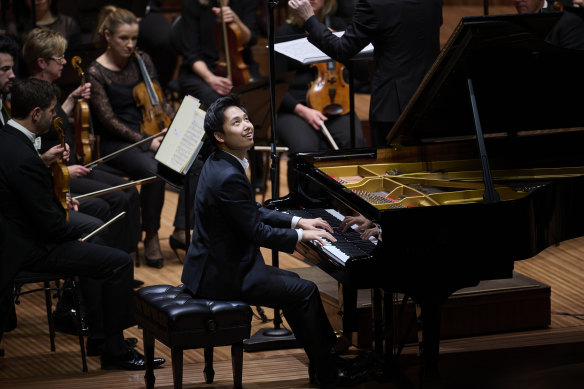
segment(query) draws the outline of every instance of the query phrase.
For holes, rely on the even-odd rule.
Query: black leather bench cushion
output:
[[[143,287],[136,292],[136,304],[137,314],[162,327],[172,331],[190,331],[203,330],[210,333],[226,328],[242,326],[250,326],[252,314],[251,308],[244,302],[212,300],[201,298],[195,298],[189,293],[185,291],[185,286],[159,285]]]

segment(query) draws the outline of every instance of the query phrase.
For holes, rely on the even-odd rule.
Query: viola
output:
[[[69,197],[70,177],[66,164],[60,158],[51,165],[52,175],[53,173],[54,189],[55,193],[60,203],[66,211],[67,217],[67,221],[69,220],[68,207],[67,202]],[[64,132],[62,128],[62,118],[56,117],[53,122],[53,125],[61,141],[61,145],[65,150],[65,139]]]
[[[344,115],[350,111],[350,86],[344,81],[343,72],[344,67],[341,63],[333,61],[329,61],[325,63],[319,63],[311,65],[317,70],[315,80],[311,83],[306,96],[307,105],[311,108],[315,109],[326,115]]]
[[[90,109],[88,102],[82,98],[78,98],[75,108],[74,120],[75,128],[75,152],[78,159],[81,163],[86,164],[92,161],[94,157],[95,136],[93,130]],[[84,72],[80,65],[82,61],[79,56],[75,56],[70,60],[73,67],[77,72],[80,78],[82,87],[86,82]]]
[[[170,117],[165,113],[160,104],[163,96],[160,86],[152,81],[149,75],[143,60],[137,52],[134,52],[142,75],[143,81],[134,87],[133,92],[134,101],[136,102],[137,107],[141,108],[142,115],[141,130],[142,134],[153,135],[158,133],[163,129],[168,127],[171,122]]]
[[[219,49],[220,57],[216,64],[216,74],[227,78],[232,82],[234,86],[246,84],[250,82],[250,75],[249,68],[243,60],[242,53],[244,47],[241,30],[236,23],[225,23],[223,15],[223,7],[227,5],[227,0],[220,0],[219,3],[221,10],[221,24],[216,25],[214,35],[216,45]]]

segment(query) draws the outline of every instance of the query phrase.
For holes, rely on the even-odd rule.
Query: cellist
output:
[[[224,0],[220,2],[213,0],[184,0],[180,17],[173,28],[172,39],[174,45],[183,57],[183,64],[180,70],[179,81],[183,93],[192,95],[199,99],[207,107],[219,97],[227,95],[235,84],[227,77],[217,73],[216,65],[220,57],[219,48],[213,38],[215,29],[221,22],[221,18],[227,24],[233,24],[238,28],[243,48],[241,55],[244,63],[248,65],[251,79],[259,78],[251,53],[250,49],[257,41],[256,13],[258,6],[258,0]]]

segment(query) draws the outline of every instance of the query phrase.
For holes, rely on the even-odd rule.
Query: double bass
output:
[[[249,68],[243,60],[242,53],[244,46],[242,38],[242,32],[235,22],[227,23],[224,21],[223,7],[227,6],[228,0],[219,0],[219,5],[221,9],[221,24],[217,24],[214,32],[215,42],[219,50],[220,55],[220,59],[216,64],[216,74],[226,77],[232,82],[234,86],[248,84],[251,78]]]
[[[133,96],[137,106],[141,109],[142,114],[141,131],[143,134],[152,135],[157,134],[162,130],[170,125],[171,119],[163,110],[160,103],[162,99],[162,91],[159,85],[151,80],[150,76],[142,59],[136,51],[134,53],[140,69],[143,81],[135,86],[133,90]]]
[[[69,192],[70,184],[70,176],[66,165],[60,157],[59,160],[55,161],[51,166],[52,176],[53,174],[54,190],[56,195],[67,214],[67,221],[69,220],[68,207],[67,202],[70,196]],[[61,146],[65,149],[65,139],[64,132],[62,128],[62,118],[56,117],[53,121],[53,125],[58,135],[61,142]]]
[[[80,161],[84,164],[86,164],[92,161],[94,157],[95,137],[93,130],[89,103],[82,98],[79,98],[76,104],[74,117],[75,131],[75,152],[78,159]],[[81,81],[82,87],[86,82],[84,72],[80,65],[82,61],[79,56],[74,56],[71,60],[72,67],[76,70]]]

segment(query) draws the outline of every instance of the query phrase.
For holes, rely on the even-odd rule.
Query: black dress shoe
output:
[[[129,349],[125,354],[118,356],[113,356],[106,354],[101,354],[101,368],[105,370],[145,370],[146,366],[144,356],[134,349]],[[165,362],[165,358],[154,358],[153,363],[155,369]]]
[[[163,262],[163,258],[153,259],[149,258],[145,256],[145,258],[147,266],[153,267],[156,268],[162,268],[164,264]]]
[[[135,279],[134,279],[132,283],[133,290],[134,289],[141,287],[143,284],[144,286],[144,281],[139,280]]]
[[[86,352],[87,356],[96,356],[101,355],[104,351],[105,343],[105,339],[101,338],[88,338],[86,344]],[[125,344],[129,348],[133,348],[137,345],[138,339],[133,337],[124,339]]]

